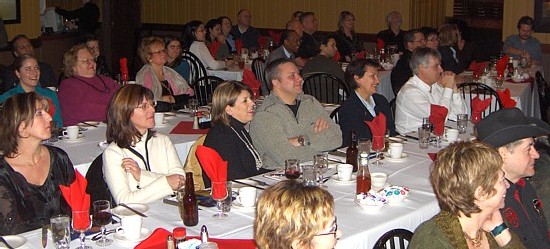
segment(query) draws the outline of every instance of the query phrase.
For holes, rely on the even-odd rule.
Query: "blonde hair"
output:
[[[440,151],[438,154],[431,173],[430,179],[441,210],[450,212],[456,215],[460,212],[469,218],[472,213],[481,212],[481,209],[473,202],[476,200],[475,191],[480,186],[482,190],[482,194],[489,196],[493,196],[496,192],[494,186],[499,177],[499,173],[503,164],[502,158],[496,149],[487,144],[479,142],[457,142]]]
[[[70,77],[74,75],[75,74],[74,69],[74,68],[78,61],[78,52],[82,50],[86,50],[90,52],[91,53],[90,49],[84,44],[79,44],[72,47],[64,54],[63,59],[63,69],[64,74],[66,77]]]
[[[458,36],[459,32],[458,27],[454,24],[443,24],[439,29],[439,45],[442,46],[456,46],[458,43]]]
[[[152,52],[151,47],[156,44],[157,44],[164,48],[165,46],[164,41],[159,37],[153,36],[149,36],[151,37],[144,37],[141,41],[140,46],[138,50],[138,54],[140,58],[144,64],[150,64],[149,59],[151,55],[150,55]]]
[[[318,234],[333,221],[334,213],[334,200],[331,194],[327,191],[321,188],[312,186],[305,186],[301,183],[294,180],[285,180],[274,185],[262,193],[258,200],[254,225],[254,238],[259,249],[268,249],[291,248],[292,243],[296,242],[304,248],[311,248],[311,244],[314,236]]]

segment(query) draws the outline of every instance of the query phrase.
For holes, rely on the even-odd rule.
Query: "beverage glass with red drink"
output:
[[[106,230],[105,226],[110,224],[112,218],[110,202],[107,200],[98,200],[93,203],[93,222],[97,225],[101,226],[101,232],[102,236],[100,240],[96,241],[96,244],[102,247],[109,246],[112,242],[112,240],[106,238]]]
[[[296,179],[300,177],[300,167],[299,160],[297,159],[288,159],[286,160],[285,161],[285,175],[287,179]]]
[[[376,153],[376,163],[375,161],[376,166],[384,165],[382,164],[384,163],[380,162],[382,160],[381,156],[381,152],[384,150],[385,146],[385,135],[379,135],[377,136],[373,135],[372,138],[372,145],[371,143],[372,148]]]
[[[73,230],[80,232],[80,244],[78,248],[79,249],[92,249],[92,247],[85,245],[85,231],[90,228],[91,224],[91,222],[88,208],[85,210],[73,210],[72,213],[72,222]]]

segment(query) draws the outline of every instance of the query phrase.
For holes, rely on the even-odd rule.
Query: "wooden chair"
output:
[[[502,103],[496,91],[492,88],[484,84],[480,83],[476,83],[472,82],[473,83],[464,83],[459,86],[458,87],[461,92],[463,98],[467,101],[469,100],[470,106],[470,114],[472,111],[472,100],[477,96],[482,100],[490,98],[494,99],[486,110],[481,114],[483,118],[493,112],[503,108]]]
[[[395,119],[396,105],[396,101],[397,97],[396,97],[392,99],[389,103],[393,117],[394,121]]]
[[[541,119],[546,122],[548,122],[547,115],[547,110],[550,106],[550,89],[547,83],[540,72],[538,70],[535,75],[536,76],[535,80],[538,90],[539,103],[541,114]]]
[[[397,248],[406,249],[413,235],[414,234],[410,231],[405,229],[394,229],[387,232],[378,239],[375,244],[373,248],[374,249],[388,249],[387,245],[389,242],[389,249],[395,249]],[[399,247],[397,247],[396,243],[396,239],[398,242]],[[407,241],[407,246],[405,245],[405,241]]]
[[[200,136],[193,144],[190,149],[186,160],[184,168],[185,172],[192,172],[193,174],[193,179],[195,190],[201,190],[205,188],[205,187],[202,175],[202,169],[197,157],[195,153],[198,146],[203,145],[204,141],[206,137],[206,133],[205,135]]]
[[[198,57],[191,52],[187,51],[183,51],[182,56],[182,60],[188,63],[190,67],[189,81],[188,83],[193,87],[195,82],[200,78],[207,76],[207,72],[206,69]]]
[[[202,106],[209,104],[211,101],[212,95],[215,89],[218,85],[224,81],[224,80],[218,77],[214,76],[205,76],[196,80],[193,84],[194,89],[195,93],[195,98],[199,101],[199,105]]]
[[[339,124],[339,116],[338,114],[340,106],[336,108],[330,113],[329,117],[333,120],[335,121],[335,123]]]
[[[335,76],[331,74],[327,73],[313,73],[306,77],[303,84],[303,89],[304,93],[314,96],[319,101],[322,103],[342,104],[349,94],[349,90],[346,84],[341,80]]]
[[[252,61],[252,65],[251,66],[257,80],[260,81],[261,85],[260,90],[261,90],[261,94],[262,96],[269,95],[270,91],[267,85],[267,81],[265,75],[265,61],[261,58],[257,58]]]

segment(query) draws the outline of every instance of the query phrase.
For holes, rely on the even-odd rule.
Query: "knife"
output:
[[[10,245],[8,244],[6,240],[2,237],[0,237],[0,243],[1,243],[5,245],[6,245],[6,247],[10,249],[15,249]]]
[[[124,207],[130,210],[136,214],[143,217],[147,217],[148,216],[138,211],[133,208],[132,208],[127,205],[123,203],[120,203],[119,205]]]
[[[243,182],[239,180],[230,180],[232,181],[236,183],[237,183],[247,186],[257,188],[255,189],[265,190],[265,188],[255,185],[249,184],[245,182]]]
[[[42,228],[42,247],[45,248],[46,248],[48,239],[48,231],[49,225],[45,224],[44,224]]]
[[[404,134],[406,135],[401,135],[407,138],[409,138],[415,140],[419,140],[419,138],[409,135],[408,135]]]

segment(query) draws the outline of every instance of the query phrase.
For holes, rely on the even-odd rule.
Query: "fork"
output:
[[[6,240],[2,237],[0,237],[0,243],[1,243],[7,246],[8,249],[15,249],[10,245],[8,244]]]

